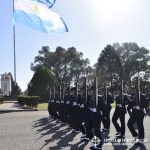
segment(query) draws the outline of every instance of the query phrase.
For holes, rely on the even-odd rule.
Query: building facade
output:
[[[4,96],[10,96],[11,94],[12,89],[11,76],[10,74],[4,73],[6,74],[1,74],[1,90]]]

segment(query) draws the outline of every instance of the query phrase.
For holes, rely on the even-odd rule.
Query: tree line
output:
[[[38,55],[34,57],[34,61],[31,65],[31,69],[34,73],[32,78],[28,85],[27,91],[29,95],[36,95],[41,96],[44,98],[48,98],[49,94],[49,90],[51,86],[55,85],[57,86],[63,83],[72,83],[75,81],[82,81],[84,77],[88,77],[89,85],[92,81],[94,76],[97,75],[99,82],[99,87],[102,88],[107,85],[112,92],[117,90],[119,88],[121,80],[124,80],[124,86],[127,92],[136,82],[134,80],[137,72],[144,73],[141,77],[141,87],[144,90],[149,90],[150,76],[150,51],[144,47],[140,47],[135,43],[124,43],[123,44],[115,43],[112,45],[106,45],[102,51],[101,49],[97,61],[94,66],[90,66],[90,60],[87,58],[83,58],[83,53],[78,51],[75,47],[70,47],[66,49],[62,47],[57,47],[55,51],[51,51],[48,46],[42,46],[41,50],[38,51]]]

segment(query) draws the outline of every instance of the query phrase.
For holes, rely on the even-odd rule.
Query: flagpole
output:
[[[14,56],[14,82],[16,86],[16,51],[15,38],[15,25],[13,21],[13,42]],[[14,13],[14,0],[13,1],[13,15]]]

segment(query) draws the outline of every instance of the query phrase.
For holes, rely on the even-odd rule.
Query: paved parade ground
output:
[[[80,139],[81,133],[76,134],[71,132],[72,130],[67,127],[67,126],[57,122],[50,119],[49,115],[47,111],[28,111],[26,112],[17,112],[1,113],[0,116],[0,150],[55,150],[89,150],[90,145],[91,147],[91,142],[86,142],[80,141]],[[134,149],[141,150],[150,150],[150,116],[146,117],[144,121],[145,127],[146,140],[145,144],[140,147],[134,146],[132,142],[132,137],[127,127],[126,130],[126,143],[119,145],[116,143],[112,144],[111,141],[115,138],[114,136],[116,132],[115,131],[111,121],[111,131],[109,136],[107,135],[102,135],[109,138],[110,141],[106,144],[106,142],[103,146],[103,150],[136,150]],[[126,115],[126,120],[128,120],[128,115]],[[112,116],[113,111],[112,109],[111,114]]]

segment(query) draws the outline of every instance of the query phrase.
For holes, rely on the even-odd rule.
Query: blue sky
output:
[[[17,82],[23,91],[25,90],[29,81],[32,79],[33,73],[30,69],[30,64],[34,61],[34,57],[38,54],[38,50],[40,50],[42,46],[49,46],[52,52],[55,50],[57,46],[61,46],[67,48],[73,46],[77,48],[77,50],[83,52],[85,58],[89,58],[92,65],[96,62],[101,51],[108,44],[112,44],[115,42],[119,42],[120,44],[126,42],[136,42],[139,46],[143,46],[150,50],[150,0],[56,0],[53,10],[59,14],[65,21],[68,27],[69,32],[56,35],[51,35],[37,31],[21,25],[17,24],[16,27],[16,64],[17,70],[16,74]],[[0,74],[7,72],[14,74],[13,65],[13,43],[12,10],[12,0],[1,0],[0,3]]]

